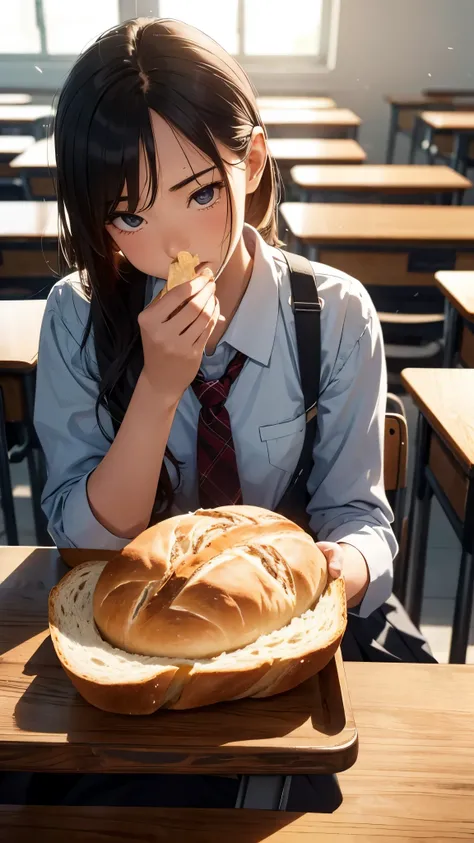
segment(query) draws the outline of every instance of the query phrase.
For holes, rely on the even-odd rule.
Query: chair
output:
[[[7,530],[7,540],[9,544],[18,544],[9,471],[9,464],[27,459],[32,496],[33,510],[37,544],[51,546],[51,540],[47,532],[46,520],[41,507],[41,494],[45,479],[44,457],[33,426],[33,409],[37,359],[40,329],[46,302],[37,300],[0,301],[0,388],[2,395],[0,410],[0,446],[1,484],[0,489]],[[8,449],[5,431],[7,422],[19,430],[21,438],[19,443]]]
[[[405,515],[405,507],[407,487],[408,449],[408,430],[406,418],[401,413],[387,412],[385,418],[385,434],[384,467],[385,488],[388,500],[394,512],[394,521],[393,528],[400,548],[394,571],[394,593],[398,596],[402,574],[405,551],[407,519]]]

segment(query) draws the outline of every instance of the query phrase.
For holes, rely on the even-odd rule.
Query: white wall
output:
[[[253,77],[260,93],[281,93],[326,92],[333,96],[339,105],[350,107],[360,115],[364,122],[360,137],[371,161],[381,163],[384,159],[390,109],[383,99],[384,93],[418,93],[424,87],[474,87],[474,0],[341,0],[341,13],[336,67],[333,71],[302,77],[275,74],[271,80]],[[0,86],[58,89],[69,68],[63,61],[44,68],[42,74],[35,70],[33,62],[26,67],[17,62],[0,62]],[[398,161],[406,161],[408,143],[403,137],[399,143]]]

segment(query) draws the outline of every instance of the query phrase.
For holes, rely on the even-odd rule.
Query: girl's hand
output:
[[[358,605],[362,600],[367,590],[370,580],[369,572],[365,558],[356,548],[349,544],[329,542],[317,542],[317,546],[324,554],[327,560],[329,577],[336,578],[342,575],[345,581],[347,603],[349,608]]]
[[[160,397],[172,402],[179,401],[183,393],[196,376],[200,366],[205,346],[220,316],[219,303],[215,295],[216,284],[210,270],[206,268],[201,275],[172,289],[162,297],[154,300],[139,314],[138,319],[142,340],[144,356],[143,375]]]

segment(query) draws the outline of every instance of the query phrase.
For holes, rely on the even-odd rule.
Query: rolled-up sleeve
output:
[[[120,549],[127,544],[127,540],[113,535],[96,519],[90,507],[87,495],[87,479],[108,450],[110,443],[98,426],[95,409],[99,384],[89,372],[84,358],[90,351],[81,352],[80,346],[89,304],[79,297],[66,280],[55,286],[49,296],[42,325],[39,350],[34,417],[34,425],[46,459],[47,479],[42,496],[42,506],[48,520],[48,530],[57,547],[70,547]],[[100,420],[108,434],[113,435],[111,422],[107,413],[101,410]],[[89,362],[93,369],[96,361],[89,356]]]
[[[383,603],[391,594],[393,578],[393,561],[398,549],[391,525],[393,514],[386,497],[383,476],[384,434],[387,386],[387,378],[381,328],[377,315],[368,294],[358,285],[356,294],[352,295],[346,319],[350,341],[341,338],[341,351],[327,384],[323,388],[318,405],[318,430],[314,451],[314,465],[307,485],[311,498],[308,508],[311,528],[322,541],[345,542],[357,548],[366,560],[370,576],[370,583],[359,609],[360,616],[366,617]]]

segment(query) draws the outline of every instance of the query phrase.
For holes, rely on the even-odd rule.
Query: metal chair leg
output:
[[[418,420],[415,451],[416,457],[413,484],[410,503],[404,557],[397,560],[398,566],[396,579],[397,583],[396,594],[406,609],[407,591],[411,568],[414,558],[413,545],[415,534],[418,530],[419,522],[419,503],[424,496],[426,484],[424,469],[428,455],[429,441],[429,428],[423,416],[419,414]]]
[[[8,448],[5,425],[5,420],[3,396],[3,392],[0,387],[0,497],[4,516],[6,536],[8,545],[19,545],[19,540],[14,506],[8,452]]]
[[[426,565],[429,524],[433,491],[427,482],[424,489],[419,514],[419,522],[415,531],[413,543],[411,550],[411,577],[408,582],[405,605],[406,611],[413,622],[418,628],[420,623]]]
[[[473,526],[474,512],[474,479],[471,478],[468,492],[465,515],[464,534],[462,540],[462,553],[453,620],[453,625],[449,659],[450,663],[456,663],[461,664],[465,663],[468,643],[474,596],[474,530]]]

